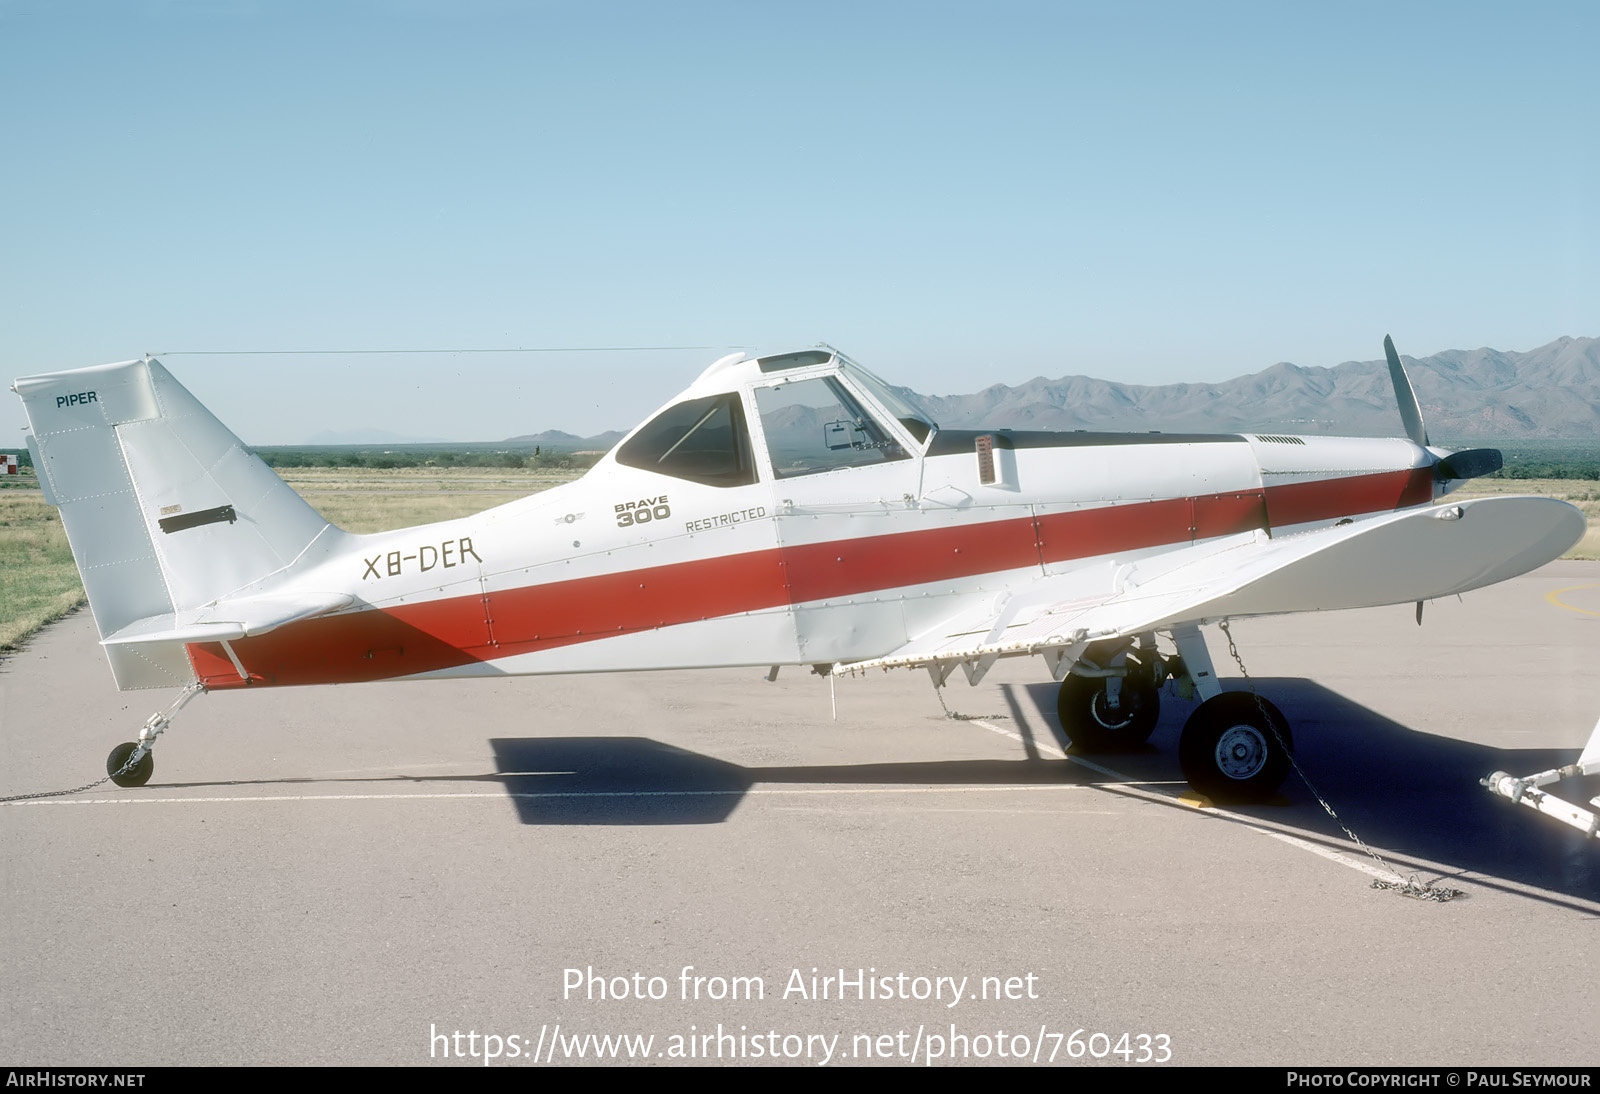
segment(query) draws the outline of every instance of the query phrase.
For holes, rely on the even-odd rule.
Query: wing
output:
[[[998,657],[1042,653],[1059,679],[1089,641],[1230,617],[1366,607],[1434,599],[1478,588],[1524,573],[1559,556],[1582,537],[1587,524],[1580,510],[1564,502],[1537,497],[1494,497],[1394,513],[1277,539],[1260,530],[1131,561],[1097,563],[1071,572],[1044,577],[1024,589],[955,616],[887,656],[836,666],[839,674],[877,667],[928,666],[939,681],[959,662],[974,681]]]

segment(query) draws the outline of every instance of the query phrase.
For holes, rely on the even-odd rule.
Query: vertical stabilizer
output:
[[[230,594],[249,592],[296,561],[330,526],[169,374],[158,361],[145,359],[18,379],[14,386],[28,413],[35,465],[48,500],[58,506],[103,641],[137,624],[148,630]],[[106,645],[119,688],[171,686],[194,678],[181,642],[133,646]]]

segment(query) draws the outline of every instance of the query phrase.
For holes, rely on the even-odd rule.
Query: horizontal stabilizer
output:
[[[107,646],[168,642],[210,642],[229,641],[264,633],[286,624],[323,615],[350,606],[356,598],[343,593],[299,593],[248,597],[222,601],[203,608],[141,619],[104,638],[101,644]]]

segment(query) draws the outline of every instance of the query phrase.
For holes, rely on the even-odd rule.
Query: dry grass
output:
[[[580,473],[472,468],[452,469],[428,468],[389,470],[337,468],[283,469],[283,478],[329,521],[350,532],[369,533],[460,518],[578,478]]]
[[[484,468],[442,468],[425,467],[387,470],[360,468],[282,468],[277,473],[303,495],[339,492],[420,493],[495,491],[524,495],[576,479],[580,473],[542,470]]]
[[[12,649],[26,637],[44,625],[62,617],[84,603],[85,597],[57,511],[45,503],[39,490],[9,487],[0,492],[0,650]]]
[[[400,493],[347,493],[336,495],[307,496],[307,501],[328,520],[344,530],[356,533],[371,533],[465,517],[511,500],[517,495],[505,494],[467,494],[424,497]]]

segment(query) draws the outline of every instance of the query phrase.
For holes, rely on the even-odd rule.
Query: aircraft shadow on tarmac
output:
[[[1600,847],[1579,832],[1491,794],[1478,781],[1496,769],[1523,776],[1575,761],[1574,749],[1501,749],[1415,731],[1304,678],[1258,679],[1258,689],[1281,709],[1293,729],[1296,761],[1342,821],[1368,844],[1405,855],[1457,866],[1460,870],[1600,901]],[[1291,772],[1274,804],[1229,809],[1290,829],[1303,838],[1362,856],[1303,781]],[[1177,740],[1194,704],[1170,700],[1148,746],[1136,753],[1093,758],[1134,779],[1178,779]],[[1013,703],[1027,703],[1056,731],[1054,684],[1009,689]],[[1569,781],[1556,791],[1580,804],[1600,790],[1600,779]]]
[[[1280,707],[1295,730],[1296,758],[1343,822],[1369,844],[1405,856],[1452,864],[1460,871],[1600,901],[1600,853],[1581,834],[1488,793],[1477,781],[1495,769],[1523,775],[1573,761],[1570,750],[1503,750],[1413,731],[1307,679],[1282,678],[1257,680],[1260,690]],[[751,788],[766,784],[995,785],[1094,783],[1112,788],[1104,775],[1054,758],[1054,747],[1067,747],[1055,717],[1055,685],[1005,686],[1013,726],[1048,725],[1053,737],[1044,756],[1024,728],[1018,759],[763,768],[745,767],[640,737],[501,738],[492,741],[498,774],[524,824],[635,825],[720,823],[728,818]],[[1291,773],[1278,800],[1268,805],[1229,808],[1320,845],[1360,854],[1303,783]],[[1176,757],[1178,733],[1194,705],[1169,699],[1150,743],[1137,751],[1091,758],[1139,783],[1167,783],[1160,789],[1175,793],[1182,778]],[[1563,787],[1563,795],[1581,802],[1600,790],[1589,780]]]
[[[1068,769],[1058,760],[971,760],[770,768],[746,767],[640,737],[501,738],[492,741],[497,767],[524,823],[632,825],[719,823],[727,819],[752,787],[776,784],[962,786],[1089,783],[1100,777],[1084,769]]]

